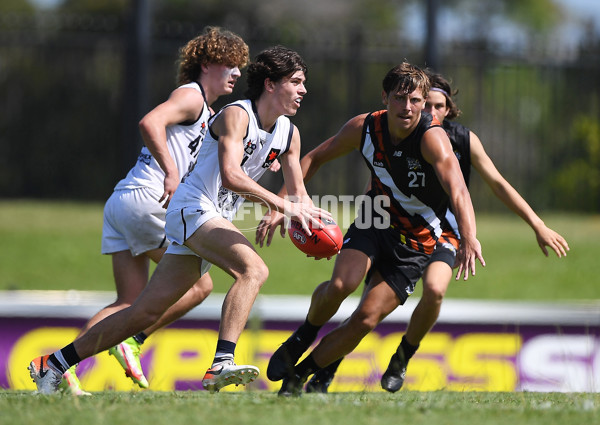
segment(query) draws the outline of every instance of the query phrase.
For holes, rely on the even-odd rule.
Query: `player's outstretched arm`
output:
[[[458,268],[456,280],[462,275],[464,280],[468,279],[469,274],[475,275],[476,265],[476,259],[485,267],[480,244],[476,237],[476,227],[475,216],[469,192],[460,169],[458,161],[453,151],[448,137],[442,128],[432,128],[426,132],[423,137],[421,147],[423,156],[433,167],[442,186],[449,197],[452,209],[456,217],[461,237],[460,245],[457,256],[457,264]]]
[[[512,185],[502,176],[491,159],[487,154],[479,138],[471,131],[470,136],[471,162],[473,166],[492,190],[495,195],[510,209],[523,219],[535,232],[536,239],[544,255],[548,256],[548,251],[546,247],[550,247],[556,254],[559,258],[565,256],[569,248],[568,244],[562,236],[553,230],[547,227],[543,221],[534,211],[531,207]]]
[[[322,165],[359,147],[362,131],[362,127],[366,114],[363,114],[353,118],[344,125],[335,136],[331,137],[309,152],[301,159],[300,163],[303,181],[308,182]],[[262,247],[265,241],[267,246],[269,246],[278,226],[280,226],[280,235],[285,238],[285,228],[283,215],[274,211],[269,211],[261,220],[257,228],[256,237],[256,243]],[[286,186],[282,187],[278,195],[284,198],[288,193],[287,182]],[[284,160],[282,156],[282,169]]]

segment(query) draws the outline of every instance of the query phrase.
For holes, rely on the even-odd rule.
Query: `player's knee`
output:
[[[134,317],[136,328],[140,329],[144,329],[148,328],[156,323],[160,318],[165,311],[161,312],[157,310],[141,310],[137,309],[133,315]]]
[[[247,266],[243,273],[243,279],[250,284],[256,285],[260,288],[267,279],[269,275],[269,270],[266,264],[262,260],[260,261],[253,262]]]
[[[356,286],[354,283],[347,280],[339,279],[333,279],[326,283],[328,295],[333,298],[345,299],[350,295],[356,290]]]
[[[433,304],[441,304],[446,292],[446,288],[429,285],[424,285],[423,289],[422,300],[428,303]]]
[[[362,335],[366,335],[375,329],[380,320],[378,315],[369,312],[363,311],[357,311],[352,317],[349,324],[354,331]]]
[[[211,283],[210,287],[206,287],[206,285],[201,285],[195,284],[188,292],[193,298],[193,299],[197,305],[198,304],[205,300],[210,294],[212,291],[212,285]]]
[[[194,284],[190,290],[193,292],[194,297],[199,303],[205,299],[209,296],[213,289],[213,283],[211,278],[206,273],[201,279]]]

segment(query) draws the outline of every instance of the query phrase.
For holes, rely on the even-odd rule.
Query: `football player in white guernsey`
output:
[[[298,130],[286,117],[295,115],[306,92],[305,83],[306,65],[298,53],[281,46],[276,46],[261,52],[247,70],[247,100],[228,105],[210,121],[210,132],[200,149],[195,168],[178,188],[168,207],[166,229],[168,238],[173,241],[160,261],[147,286],[131,306],[106,317],[70,344],[52,354],[34,359],[30,365],[31,374],[40,392],[56,392],[55,378],[80,361],[113,346],[126,338],[152,326],[194,285],[213,263],[232,277],[233,283],[224,300],[215,357],[203,380],[204,387],[212,392],[231,384],[246,384],[258,377],[259,369],[251,365],[235,365],[234,351],[258,292],[268,276],[268,268],[253,246],[230,220],[241,198],[259,202],[271,209],[280,211],[300,222],[307,232],[309,222],[319,227],[316,217],[332,218],[331,214],[314,206],[305,189],[300,162],[300,138]],[[287,190],[296,202],[278,196],[259,185],[256,181],[277,156],[280,160]]]
[[[111,254],[117,295],[117,299],[97,313],[86,323],[80,334],[85,334],[93,325],[105,317],[130,305],[142,291],[148,282],[150,261],[159,262],[170,242],[164,233],[166,209],[183,176],[192,168],[208,128],[208,120],[212,113],[210,105],[221,96],[230,94],[248,61],[249,46],[237,35],[217,27],[206,27],[202,34],[189,41],[180,51],[177,87],[166,100],[147,113],[138,124],[145,144],[135,165],[123,180],[119,181],[105,206],[102,245],[102,254]],[[149,334],[182,316],[205,299],[212,290],[212,280],[206,273],[156,322],[142,332],[110,348],[109,353],[115,356],[129,377],[142,388],[149,387],[139,360],[140,346]],[[83,393],[73,366],[65,374],[62,386],[75,394]]]

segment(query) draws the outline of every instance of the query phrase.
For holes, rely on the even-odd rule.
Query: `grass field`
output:
[[[141,393],[106,392],[83,398],[32,395],[28,393],[0,391],[0,424],[38,425],[97,424],[125,425],[152,424],[186,425],[191,424],[246,425],[278,424],[295,425],[316,424],[388,425],[393,424],[428,425],[463,424],[492,425],[548,425],[595,424],[600,416],[600,394],[564,393],[527,393],[431,392],[427,393],[402,391],[396,394],[366,393],[306,394],[299,398],[285,399],[271,393],[252,392],[209,394],[205,392]]]
[[[499,215],[477,214],[478,234],[487,264],[485,268],[478,266],[477,275],[466,282],[461,281],[451,284],[447,294],[448,298],[543,300],[580,300],[600,298],[600,289],[597,284],[597,268],[591,267],[600,256],[600,245],[597,240],[600,230],[600,216],[550,214],[542,216],[548,225],[563,235],[570,244],[571,250],[566,258],[559,259],[552,253],[547,259],[541,252],[536,243],[533,231],[518,217],[507,214]],[[114,290],[110,257],[99,255],[102,223],[102,203],[43,202],[31,201],[1,201],[0,206],[0,232],[3,241],[0,258],[0,290],[19,289],[43,289]],[[307,259],[286,239],[276,237],[271,247],[256,248],[270,268],[270,277],[261,292],[265,294],[311,294],[317,284],[329,278],[333,265],[333,261]],[[215,282],[215,292],[225,293],[232,281],[226,274],[213,267],[211,273]],[[237,225],[247,229],[246,234],[250,240],[254,240],[253,228],[258,220],[251,219]]]

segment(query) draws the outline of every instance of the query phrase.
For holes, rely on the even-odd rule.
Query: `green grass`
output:
[[[376,393],[339,393],[326,395],[306,394],[299,398],[280,398],[275,393],[253,392],[210,394],[206,392],[179,392],[159,393],[150,391],[133,393],[105,392],[82,398],[32,395],[28,393],[0,390],[0,424],[38,425],[69,424],[109,424],[114,425],[159,424],[182,425],[195,424],[244,425],[277,424],[295,425],[316,424],[388,425],[392,424],[431,425],[457,424],[500,425],[560,425],[582,423],[588,424],[597,423],[600,409],[600,394],[566,393],[491,393],[442,391],[426,393],[402,391],[396,394]]]
[[[600,256],[600,247],[596,235],[600,234],[600,216],[541,214],[547,224],[565,237],[570,244],[571,250],[566,258],[558,259],[553,252],[547,259],[538,247],[532,230],[518,217],[509,214],[499,215],[477,214],[478,235],[487,265],[484,269],[478,264],[477,275],[466,282],[460,281],[451,284],[446,297],[453,298],[520,300],[580,300],[600,298],[596,269],[592,266]],[[0,206],[0,234],[2,238],[2,252],[0,256],[0,290],[17,289],[41,289],[114,290],[110,257],[101,255],[102,204],[25,201],[1,201]],[[287,240],[276,236],[271,247],[256,248],[270,268],[270,277],[261,292],[265,294],[311,294],[317,284],[329,278],[334,261],[308,259]],[[232,279],[214,266],[211,273],[215,282],[215,292],[225,293],[228,289]],[[255,219],[238,224],[249,229],[257,223]],[[254,242],[254,231],[248,230],[245,235]]]

